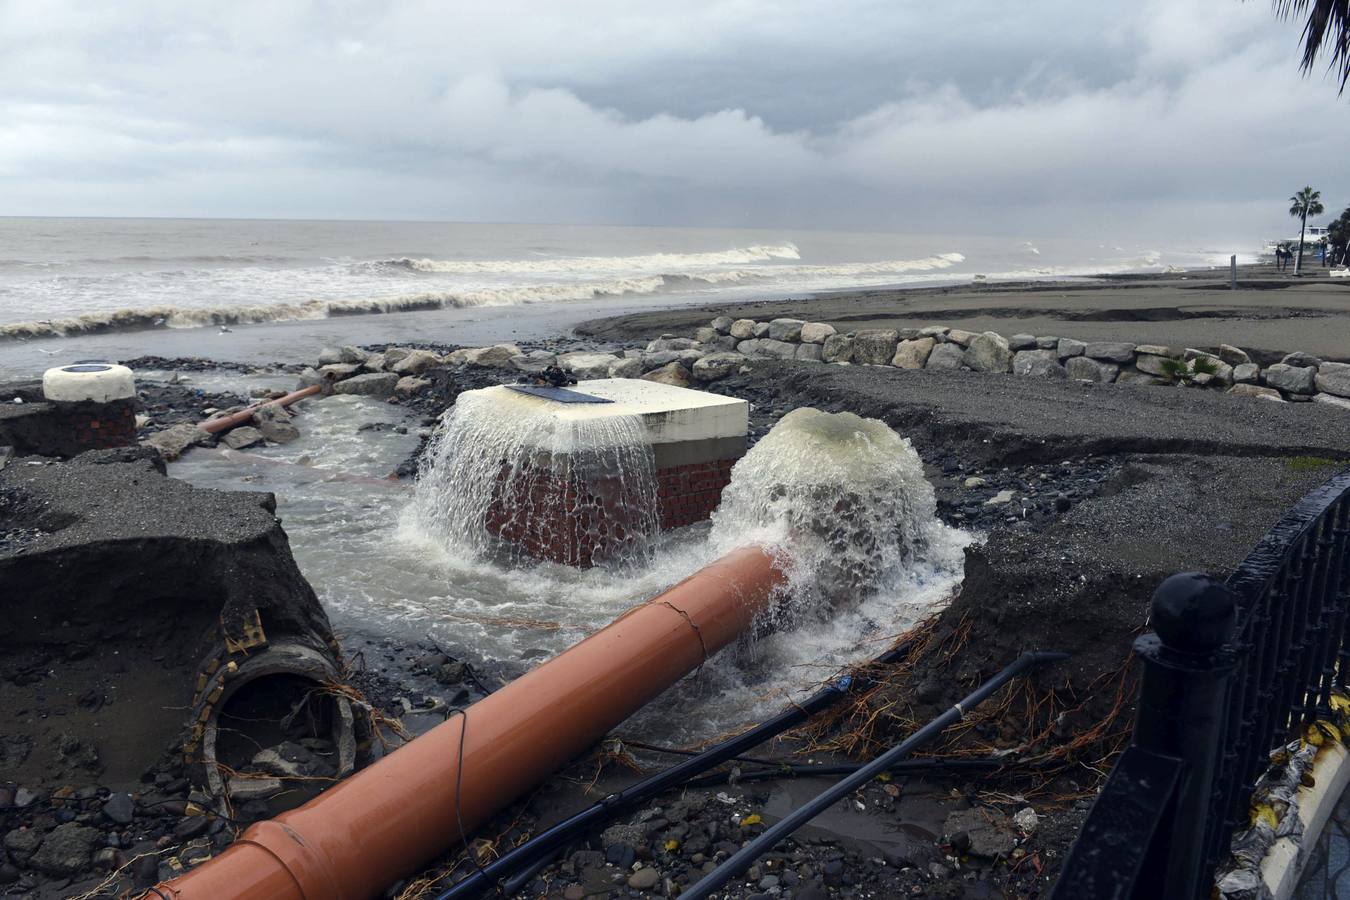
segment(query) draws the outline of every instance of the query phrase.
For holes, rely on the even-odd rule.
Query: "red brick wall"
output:
[[[640,520],[618,477],[585,484],[563,477],[507,478],[504,470],[486,524],[489,531],[517,545],[532,557],[585,568],[622,552],[625,546],[639,538]],[[659,528],[667,530],[707,519],[717,506],[736,459],[726,459],[657,470]]]
[[[723,488],[729,483],[731,470],[735,463],[735,458],[659,469],[657,474],[660,509],[660,526],[663,530],[687,525],[707,519],[719,504]]]

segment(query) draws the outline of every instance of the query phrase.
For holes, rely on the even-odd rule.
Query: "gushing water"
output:
[[[654,457],[640,416],[586,413],[560,416],[558,403],[502,388],[464,392],[444,417],[428,449],[415,491],[414,514],[419,528],[448,549],[466,550],[479,558],[523,562],[524,554],[563,563],[587,565],[601,561],[628,564],[648,561],[659,522]]]
[[[779,631],[800,630],[869,608],[868,598],[912,592],[915,579],[959,568],[961,542],[936,517],[936,496],[910,443],[880,421],[846,413],[831,414],[807,407],[791,411],[738,463],[713,520],[712,542],[725,549],[752,532],[767,535],[788,576],[787,601],[778,605],[766,626]]]

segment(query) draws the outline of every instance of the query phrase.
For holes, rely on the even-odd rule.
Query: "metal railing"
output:
[[[1350,470],[1337,475],[1301,500],[1257,545],[1225,583],[1195,572],[1167,578],[1153,595],[1151,624],[1155,632],[1138,637],[1134,648],[1143,668],[1134,735],[1104,786],[1066,860],[1052,895],[1055,900],[1114,898],[1193,900],[1211,897],[1215,872],[1235,834],[1249,824],[1252,793],[1273,752],[1319,718],[1332,719],[1331,697],[1350,683]]]

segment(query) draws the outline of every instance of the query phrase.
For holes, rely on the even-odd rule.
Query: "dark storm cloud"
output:
[[[1338,160],[1350,134],[1350,115],[1326,79],[1301,80],[1296,70],[1297,28],[1274,20],[1265,4],[1215,0],[1091,4],[1045,0],[1020,4],[730,0],[651,4],[598,0],[558,4],[240,2],[213,6],[146,0],[116,4],[0,0],[0,212],[24,214],[154,214],[320,216],[822,226],[826,227],[1078,232],[1229,238],[1279,228],[1282,199],[1306,181],[1320,187],[1333,206],[1350,201]]]

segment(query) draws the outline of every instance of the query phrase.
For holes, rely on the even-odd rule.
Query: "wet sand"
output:
[[[1126,341],[1209,348],[1225,342],[1246,349],[1263,362],[1274,361],[1287,352],[1301,349],[1329,360],[1350,361],[1350,280],[1328,279],[1325,268],[1312,268],[1300,279],[1264,266],[1239,269],[1239,290],[1229,290],[1227,271],[1163,275],[1109,276],[1088,281],[856,291],[800,299],[659,310],[584,322],[576,327],[579,334],[607,340],[635,339],[665,332],[685,334],[717,315],[753,318],[793,317],[829,323],[841,331],[943,324],[968,330],[1062,336],[1091,341]]]

